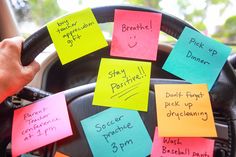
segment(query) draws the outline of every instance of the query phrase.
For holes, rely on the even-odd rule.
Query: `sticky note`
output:
[[[146,129],[138,112],[133,110],[129,110],[114,108],[110,108],[97,114],[87,118],[81,121],[82,126],[88,142],[94,157],[143,157],[148,155],[151,153],[152,141]]]
[[[59,152],[56,152],[54,157],[70,157],[66,155]]]
[[[231,50],[229,47],[212,39],[205,36],[187,27],[185,27],[176,44],[163,66],[163,69],[191,83],[195,84],[204,83],[208,84],[208,90],[210,90],[214,83],[229,55]]]
[[[100,64],[98,76],[96,84],[95,92],[93,100],[93,105],[94,105],[123,108],[143,111],[147,111],[148,105],[149,87],[150,81],[150,77],[151,63],[147,62],[136,61],[113,59],[102,58]]]
[[[50,35],[58,54],[60,60],[62,64],[65,64],[86,55],[104,47],[108,45],[95,18],[90,8],[80,11],[76,12],[55,20],[47,24],[47,27]]]
[[[146,12],[140,11],[136,11],[120,10],[116,9],[114,17],[114,25],[112,41],[110,54],[113,56],[125,57],[130,58],[149,60],[156,60],[157,56],[158,42],[161,23],[162,15],[157,13]]]
[[[72,131],[69,119],[65,97],[63,93],[60,93],[53,95],[36,102],[28,106],[18,109],[14,111],[13,123],[12,132],[12,155],[15,156],[19,156],[19,155],[33,150],[51,143],[69,136],[72,135]]]
[[[214,140],[210,139],[197,137],[193,138],[189,137],[159,137],[158,134],[158,130],[156,127],[155,131],[153,145],[152,150],[151,157],[213,157],[214,144]]]
[[[210,100],[206,84],[162,84],[158,85],[155,85],[155,91],[157,110],[157,117],[159,132],[160,137],[216,137],[216,131]]]

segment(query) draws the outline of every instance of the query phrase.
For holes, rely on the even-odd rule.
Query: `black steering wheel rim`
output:
[[[218,79],[212,90],[210,91],[211,99],[213,106],[212,106],[214,110],[219,111],[226,117],[229,126],[230,126],[229,130],[232,141],[228,144],[230,145],[229,156],[236,157],[236,150],[235,146],[236,138],[236,106],[235,108],[236,102],[236,77],[232,67],[227,60]],[[99,24],[100,23],[113,22],[114,18],[114,10],[117,9],[132,10],[162,13],[162,17],[161,30],[166,33],[177,39],[178,39],[184,28],[186,26],[196,30],[195,28],[194,28],[186,22],[177,18],[173,16],[160,11],[140,7],[130,6],[108,6],[102,7],[92,9],[93,12]],[[48,46],[52,43],[49,33],[46,26],[44,26],[39,30],[26,39],[23,45],[23,50],[21,59],[23,65],[27,65],[34,60],[34,58]],[[81,89],[74,89],[66,91],[65,92],[67,99],[67,101],[71,101],[77,97],[78,92],[77,90],[81,91],[82,89],[86,91],[86,87]],[[6,143],[6,140],[9,141],[9,136],[5,136],[4,139],[0,139],[2,146]],[[222,107],[222,103],[226,102],[227,101],[226,105]],[[8,125],[8,131],[12,128]],[[229,89],[232,92],[229,95]],[[184,81],[180,81],[180,83],[184,83]],[[158,83],[163,82],[159,80]],[[12,109],[10,117],[13,111]],[[226,100],[225,98],[230,99]],[[10,122],[7,124],[11,124]]]
[[[114,20],[114,10],[117,9],[131,10],[138,11],[142,11],[159,13],[163,14],[162,15],[161,32],[162,31],[177,39],[178,39],[180,35],[185,27],[186,26],[195,30],[197,30],[195,28],[186,22],[178,18],[163,12],[152,9],[140,7],[132,6],[107,6],[103,7],[93,8],[92,11],[93,12],[98,23],[102,23],[113,22]],[[44,26],[36,32],[25,40],[23,47],[23,51],[21,59],[23,65],[27,65],[33,61],[36,56],[52,43],[49,33],[46,26]],[[31,46],[34,45],[33,47]]]

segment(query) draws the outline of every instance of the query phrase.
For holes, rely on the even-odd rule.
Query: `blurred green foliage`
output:
[[[213,36],[213,37],[221,39],[223,38],[225,41],[229,43],[233,41],[236,41],[236,16],[231,16],[233,17],[228,18],[224,24],[224,25],[218,27],[216,32]]]
[[[192,24],[194,27],[203,32],[207,32],[207,28],[205,22],[204,24],[204,20],[207,16],[207,10],[208,10],[210,6],[216,5],[220,5],[220,14],[222,15],[231,4],[231,0],[210,0],[200,1],[204,3],[204,7],[200,9],[192,6],[195,4],[191,4],[191,1],[187,0],[177,0],[178,9],[181,14],[183,15],[184,19],[185,20]],[[223,25],[216,28],[216,32],[212,36],[223,42],[228,42],[236,43],[236,14],[235,12],[235,16],[229,17]],[[166,1],[164,0],[155,0],[157,1],[151,0],[127,0],[132,4],[137,4],[154,8],[162,10],[164,8],[161,8],[160,3]],[[189,11],[189,7],[193,8],[190,13]]]
[[[159,1],[157,0],[128,0],[128,2],[134,5],[137,5],[144,6],[157,9],[161,9],[160,4],[159,6],[160,0]]]
[[[49,21],[53,20],[52,19],[62,15],[66,12],[62,10],[61,10],[57,4],[56,0],[30,0],[28,1],[30,8],[30,14],[34,22],[38,25],[43,25]]]
[[[19,1],[26,3],[25,7],[17,8],[19,9],[14,9],[16,13],[19,22],[24,21],[21,19],[32,21],[37,25],[41,26],[45,24],[55,18],[66,13],[58,5],[56,0],[14,0]],[[204,19],[207,18],[207,12],[210,6],[220,6],[220,14],[222,15],[231,4],[233,0],[199,0],[199,3],[203,3],[203,7],[197,7],[190,3],[193,1],[185,0],[177,0],[177,8],[181,15],[183,15],[184,20],[188,21],[190,23],[199,30],[203,32],[208,32],[205,22],[204,24]],[[232,42],[236,43],[236,12],[235,16],[229,17],[223,25],[217,27],[215,32],[212,36],[223,42]],[[132,5],[137,5],[162,10],[161,3],[165,4],[165,0],[125,0],[123,1]],[[108,29],[107,31],[111,33],[112,31],[112,25],[107,26],[103,25],[102,28]],[[78,5],[83,3],[87,0],[77,0]],[[173,41],[173,38],[167,38],[168,41]],[[99,0],[96,2],[99,3]],[[70,1],[68,0],[68,4]]]

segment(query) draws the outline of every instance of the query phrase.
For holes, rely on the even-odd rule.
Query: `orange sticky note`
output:
[[[207,84],[162,84],[160,85],[155,85],[155,90],[157,110],[157,118],[159,130],[159,135],[162,137],[217,137],[214,121],[210,100],[208,92]]]
[[[59,152],[56,152],[54,157],[70,157],[66,155]]]
[[[72,131],[69,119],[65,97],[63,93],[58,93],[58,94],[50,96],[46,98],[36,102],[34,104],[18,109],[14,111],[13,123],[12,132],[12,156],[18,156],[43,146],[72,135]]]
[[[152,150],[151,157],[179,157],[177,156],[184,157],[213,157],[214,144],[214,140],[210,139],[196,137],[194,138],[186,137],[178,138],[180,137],[173,138],[175,137],[159,137],[158,134],[158,129],[156,126]]]
[[[158,46],[158,42],[160,30],[162,14],[148,12],[138,11],[119,10],[115,10],[113,36],[111,46],[111,50],[110,55],[115,56],[130,58],[150,60],[156,60]]]

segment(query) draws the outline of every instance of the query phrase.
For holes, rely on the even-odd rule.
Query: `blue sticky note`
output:
[[[197,84],[200,83],[204,83],[208,84],[208,90],[211,89],[228,57],[231,51],[231,48],[225,45],[205,36],[198,32],[187,27],[185,27],[176,44],[166,61],[163,67],[163,69],[191,83]]]
[[[133,110],[129,110],[114,108],[110,108],[108,109],[81,121],[82,126],[87,139],[94,157],[133,157],[131,156],[140,157],[144,157],[150,154],[152,145],[152,141],[146,129],[138,112]]]

